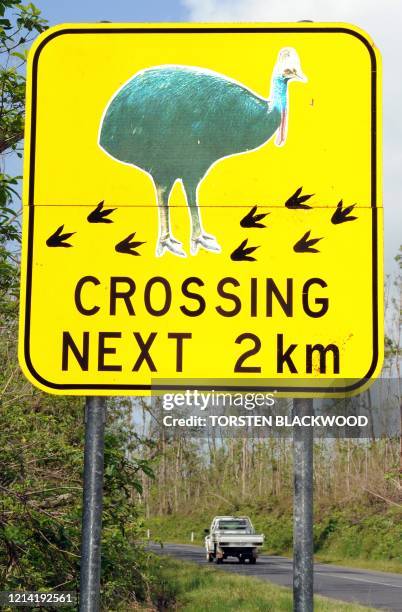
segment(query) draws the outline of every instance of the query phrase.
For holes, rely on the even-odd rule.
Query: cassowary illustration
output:
[[[176,181],[181,180],[187,199],[191,221],[190,253],[195,256],[200,248],[214,252],[220,252],[220,247],[215,237],[205,232],[202,225],[197,198],[198,187],[212,166],[222,158],[256,149],[268,141],[277,132],[276,145],[282,146],[286,140],[288,105],[288,83],[293,79],[306,80],[301,70],[299,57],[293,48],[282,48],[273,71],[269,98],[265,99],[238,82],[209,70],[190,66],[166,65],[151,67],[136,74],[114,94],[105,111],[100,128],[99,145],[113,158],[120,162],[135,166],[149,173],[155,185],[159,212],[159,235],[155,254],[160,257],[166,251],[182,257],[186,256],[181,243],[174,238],[171,231],[169,213],[169,195]]]

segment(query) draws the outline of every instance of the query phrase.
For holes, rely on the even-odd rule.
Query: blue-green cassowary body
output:
[[[133,164],[146,171],[160,184],[170,184],[179,178],[185,181],[198,183],[212,165],[220,158],[253,149],[266,142],[278,129],[280,122],[280,109],[259,97],[246,88],[215,73],[183,66],[162,66],[143,71],[130,80],[115,96],[108,108],[101,128],[100,145],[112,156],[122,162]]]
[[[111,156],[121,162],[135,166],[149,173],[156,187],[159,213],[159,237],[156,253],[159,257],[167,250],[177,255],[186,256],[181,244],[171,234],[168,202],[171,189],[177,179],[182,179],[192,222],[191,253],[195,255],[200,247],[210,251],[220,252],[220,247],[215,238],[203,231],[197,201],[197,187],[212,165],[221,158],[255,149],[266,142],[278,131],[278,144],[283,144],[286,135],[287,93],[288,82],[295,77],[303,79],[297,54],[294,49],[286,48],[280,51],[272,78],[269,99],[264,99],[241,84],[215,72],[195,67],[170,65],[153,67],[139,72],[117,91],[106,108],[100,130],[99,145]]]

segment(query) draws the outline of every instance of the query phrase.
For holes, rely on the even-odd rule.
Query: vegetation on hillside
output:
[[[381,502],[370,503],[369,498],[358,503],[350,504],[343,508],[337,507],[317,509],[315,513],[314,530],[314,550],[317,560],[339,564],[398,573],[402,573],[402,510],[397,508],[384,508]],[[266,553],[292,556],[293,520],[291,508],[279,510],[273,500],[272,505],[256,506],[252,504],[242,507],[241,512],[251,516],[258,533],[264,533],[266,539],[262,551]],[[205,536],[204,529],[208,527],[212,514],[200,508],[195,508],[192,513],[150,517],[145,523],[150,532],[151,539],[163,542],[179,542],[190,543],[192,533],[195,544],[202,545]],[[223,503],[215,508],[214,513],[226,515],[234,511]]]

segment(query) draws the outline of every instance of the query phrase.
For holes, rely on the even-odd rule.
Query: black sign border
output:
[[[280,378],[274,387],[250,386],[237,388],[229,385],[214,386],[214,391],[243,391],[252,392],[271,391],[295,393],[328,394],[332,396],[356,391],[367,383],[376,369],[379,357],[378,302],[378,253],[377,182],[377,64],[376,57],[371,43],[360,33],[347,27],[339,26],[311,27],[312,26],[288,27],[190,27],[98,27],[76,26],[57,30],[50,33],[38,46],[34,53],[32,65],[31,130],[29,169],[27,265],[26,278],[24,335],[24,352],[25,364],[33,378],[41,385],[57,392],[73,390],[92,391],[144,391],[196,389],[203,390],[211,390],[212,386],[206,385],[197,386],[177,384],[160,387],[156,384],[64,384],[54,383],[43,378],[34,368],[30,354],[30,338],[34,228],[35,208],[34,204],[36,140],[37,89],[38,64],[41,52],[48,43],[55,38],[63,35],[82,34],[203,34],[225,33],[236,34],[265,33],[342,33],[351,35],[359,39],[368,50],[371,61],[371,191],[372,225],[372,325],[373,350],[371,365],[366,375],[350,385],[336,388],[332,387],[303,386],[299,387],[280,386]]]

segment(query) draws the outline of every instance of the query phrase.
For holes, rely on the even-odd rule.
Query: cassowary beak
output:
[[[296,73],[296,79],[306,83],[307,81],[308,83],[308,78],[303,74],[305,73],[301,72],[302,71]]]
[[[308,82],[308,80],[300,68],[298,69],[294,69],[293,74],[294,72],[294,76],[291,78],[304,82]]]

